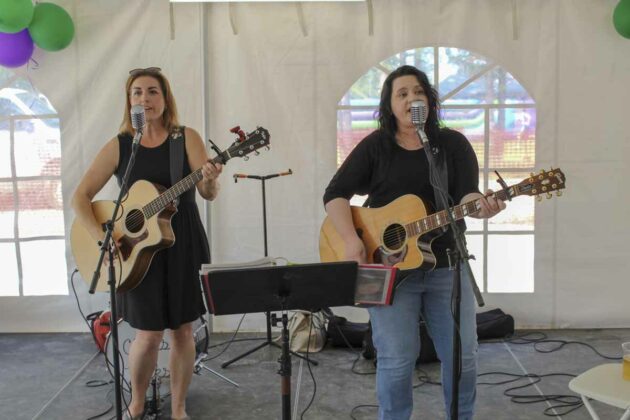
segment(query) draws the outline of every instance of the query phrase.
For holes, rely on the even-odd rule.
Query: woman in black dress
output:
[[[145,394],[156,366],[159,348],[165,328],[171,330],[171,345],[169,359],[172,419],[187,418],[185,402],[188,387],[192,376],[195,356],[192,322],[205,312],[197,273],[202,263],[209,263],[209,246],[196,204],[194,190],[190,190],[181,196],[177,211],[171,221],[176,240],[173,246],[160,251],[155,255],[144,278],[136,288],[119,295],[119,303],[123,319],[137,330],[129,355],[129,365],[131,376],[132,398],[127,414],[133,419],[141,418],[144,408]],[[92,210],[91,201],[114,174],[120,182],[131,152],[132,137],[135,133],[130,120],[130,110],[133,105],[143,105],[145,113],[146,123],[128,186],[141,179],[167,187],[171,186],[170,150],[176,140],[184,140],[185,154],[182,171],[183,177],[202,167],[203,178],[196,186],[201,196],[212,201],[219,191],[218,177],[222,170],[221,165],[210,162],[202,139],[195,130],[179,125],[176,106],[168,81],[158,68],[132,70],[126,84],[126,107],[120,133],[105,144],[82,179],[73,197],[72,204],[78,219],[90,232],[95,241],[103,240],[104,233]]]

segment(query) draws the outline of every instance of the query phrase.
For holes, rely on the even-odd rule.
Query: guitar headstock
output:
[[[516,185],[519,194],[534,196],[540,201],[542,198],[539,194],[546,194],[547,198],[552,198],[552,192],[556,191],[558,196],[563,195],[561,190],[565,188],[565,176],[560,168],[552,168],[549,170],[542,170],[537,174],[531,173],[529,178],[522,181]]]
[[[257,129],[244,136],[240,134],[238,139],[227,149],[220,155],[224,163],[228,160],[234,157],[242,157],[247,160],[250,153],[260,154],[257,150],[264,147],[269,148],[270,140],[269,131],[262,127],[258,127]]]

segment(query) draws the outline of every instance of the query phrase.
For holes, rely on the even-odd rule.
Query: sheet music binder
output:
[[[310,310],[318,310],[322,307],[353,306],[357,273],[357,262],[335,262],[331,263],[301,264],[269,267],[260,267],[209,271],[202,278],[210,312],[216,315],[251,313],[280,310],[279,295],[286,295],[285,310],[299,309]]]
[[[373,306],[392,305],[394,286],[398,270],[397,267],[374,264],[360,264],[358,270],[355,294],[355,305],[363,307]]]

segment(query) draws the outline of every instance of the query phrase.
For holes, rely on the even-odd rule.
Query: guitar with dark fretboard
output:
[[[393,265],[402,270],[418,268],[429,271],[435,267],[436,259],[431,248],[431,242],[437,237],[436,230],[449,224],[448,214],[444,210],[428,215],[424,204],[420,198],[411,194],[402,196],[385,206],[378,208],[367,208],[351,206],[354,227],[366,247],[367,263]],[[559,196],[565,185],[565,176],[559,168],[534,174],[517,184],[509,186],[492,194],[494,196],[505,201],[521,195],[537,196],[540,200],[540,194],[546,194],[549,199],[555,190]],[[321,262],[345,261],[345,243],[334,227],[330,218],[326,217],[321,227],[319,246]],[[481,210],[479,200],[474,200],[451,208],[453,217],[458,220]]]
[[[116,290],[120,292],[130,290],[139,285],[146,273],[155,253],[174,244],[175,238],[171,225],[171,218],[177,211],[174,201],[182,194],[195,186],[203,177],[200,167],[168,189],[160,185],[142,180],[135,182],[128,191],[127,197],[121,205],[118,220],[114,223],[113,238],[120,245],[116,248],[117,260],[114,265],[118,282]],[[85,281],[90,282],[100,255],[100,247],[82,224],[76,219],[71,228],[71,246],[78,270]],[[270,144],[269,132],[265,129],[260,127],[246,136],[244,134],[227,149],[214,158],[211,162],[224,164],[232,158],[245,156]],[[102,200],[91,203],[97,221],[104,226],[112,215],[115,205],[113,201]],[[107,278],[107,266],[103,263],[96,291],[108,291]]]

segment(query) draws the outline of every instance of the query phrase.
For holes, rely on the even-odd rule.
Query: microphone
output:
[[[423,101],[413,101],[411,105],[411,116],[413,125],[416,127],[416,130],[423,144],[428,144],[428,139],[424,130],[424,126],[426,122],[428,113],[426,103]]]
[[[131,107],[130,115],[132,126],[136,131],[136,134],[133,139],[133,144],[135,145],[139,144],[145,124],[146,124],[145,118],[144,107],[141,105],[135,105]]]

